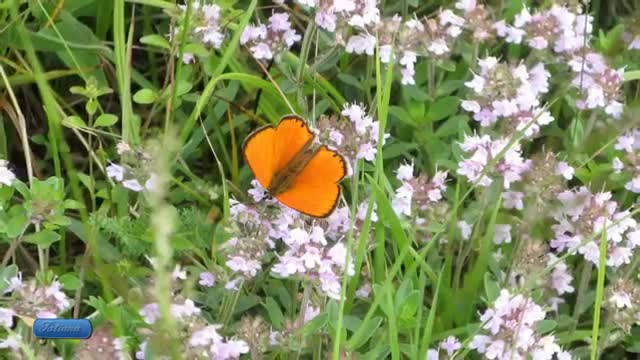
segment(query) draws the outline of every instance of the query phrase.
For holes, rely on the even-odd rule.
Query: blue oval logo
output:
[[[49,339],[87,339],[91,337],[92,331],[92,323],[87,319],[36,319],[33,325],[33,332],[35,337]]]

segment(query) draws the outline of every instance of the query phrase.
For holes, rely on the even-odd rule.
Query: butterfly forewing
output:
[[[325,146],[320,147],[320,148],[296,177],[289,188],[283,192],[274,196],[283,204],[307,215],[322,218],[331,214],[336,206],[340,193],[339,183],[346,174],[346,164],[343,158],[336,152],[329,149]]]
[[[247,137],[243,146],[243,152],[246,162],[254,174],[259,183],[266,188],[270,187],[274,174],[275,163],[274,150],[274,145],[276,141],[276,129],[272,126],[266,126],[255,131]]]
[[[279,172],[289,165],[293,158],[304,148],[307,143],[313,139],[314,135],[310,130],[303,119],[294,115],[290,115],[282,118],[276,129],[275,145],[274,152],[276,159],[274,171]]]

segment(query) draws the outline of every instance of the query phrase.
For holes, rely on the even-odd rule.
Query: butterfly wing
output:
[[[250,134],[245,141],[243,147],[243,152],[245,160],[258,181],[264,188],[268,188],[273,178],[274,174],[275,161],[274,156],[274,149],[276,130],[272,125],[268,125],[257,130]]]
[[[281,119],[276,129],[276,135],[274,152],[276,159],[274,171],[277,172],[285,168],[294,157],[309,141],[313,139],[314,135],[310,130],[305,121],[300,117],[293,115],[288,115]]]
[[[341,155],[325,146],[322,146],[314,156],[297,176],[289,188],[275,197],[285,205],[307,215],[319,218],[324,218],[331,214],[336,207],[340,194],[339,182],[343,179],[347,172],[345,161]]]
[[[314,136],[303,119],[295,115],[289,115],[282,118],[277,127],[270,125],[265,126],[255,131],[247,137],[243,146],[243,151],[246,163],[247,163],[257,179],[264,188],[269,188],[275,173],[283,169],[293,158]]]

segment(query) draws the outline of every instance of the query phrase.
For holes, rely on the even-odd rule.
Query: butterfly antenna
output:
[[[259,106],[259,104],[263,89],[261,88],[259,88],[257,94],[256,93],[255,106],[253,112],[255,114],[257,114]],[[267,67],[267,74],[269,72],[274,62],[274,61],[273,57],[269,62],[268,66]],[[266,74],[261,77],[263,78],[261,79],[266,80]],[[259,59],[258,62],[259,64]]]
[[[269,72],[259,60],[256,60],[257,63],[274,86],[277,90],[289,108],[290,112],[293,114],[297,113],[294,110],[294,109],[289,101],[281,89],[270,74]],[[271,64],[273,64],[273,60],[271,60]]]
[[[223,201],[223,217],[225,220],[228,219],[230,205],[229,207],[229,197],[227,187],[227,181],[225,175],[223,166],[211,142],[206,129],[201,119],[199,119],[200,124],[204,135],[217,164],[220,175],[222,177]]]

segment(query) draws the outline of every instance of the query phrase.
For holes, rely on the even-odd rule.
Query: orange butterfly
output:
[[[328,217],[336,207],[340,194],[339,182],[343,179],[347,172],[346,163],[342,156],[325,145],[316,146],[313,142],[315,136],[311,131],[303,119],[294,115],[289,115],[282,118],[277,126],[268,125],[258,129],[249,135],[243,145],[244,158],[260,184],[274,197],[285,205],[307,215],[319,218]]]

